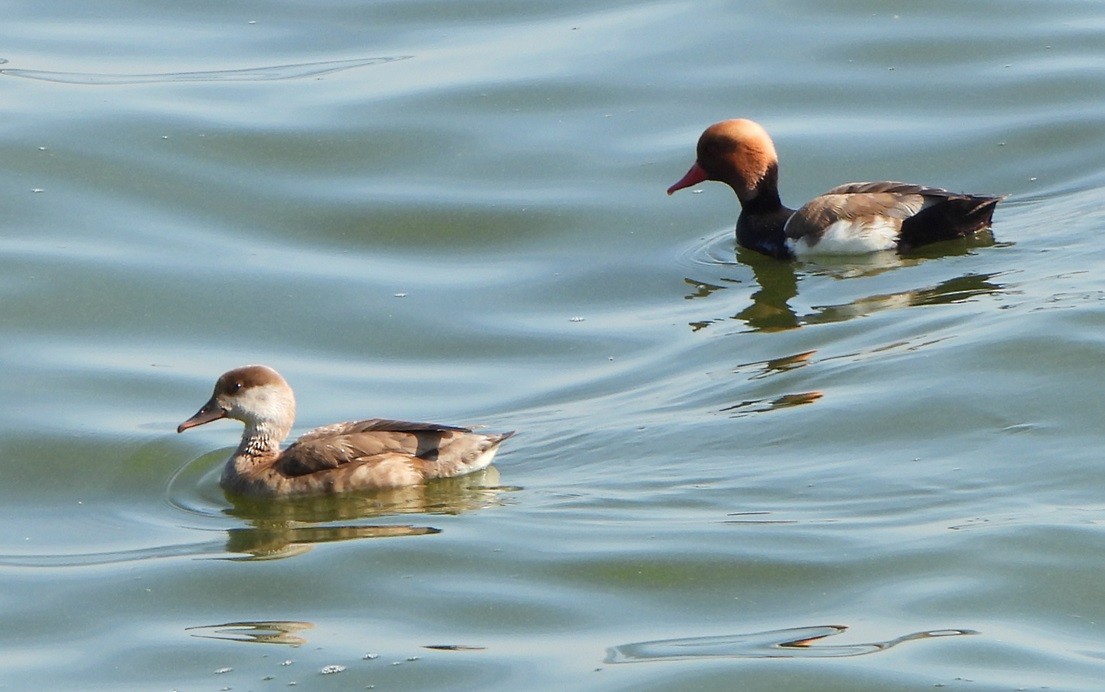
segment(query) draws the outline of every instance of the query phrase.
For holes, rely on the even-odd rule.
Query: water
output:
[[[6,531],[0,546],[2,685],[12,689],[348,689],[919,689],[1097,689],[1105,667],[1101,581],[1105,472],[1099,460],[1103,299],[1105,24],[1095,3],[785,3],[739,9],[720,3],[395,2],[140,4],[9,3],[3,23],[0,275],[0,467]],[[257,361],[277,367],[297,390],[300,430],[353,417],[391,416],[519,430],[486,474],[366,497],[273,504],[227,501],[217,486],[218,471],[240,431],[227,422],[176,435],[223,370]],[[668,198],[663,191],[686,170],[703,126],[736,115],[760,120],[777,139],[784,201],[794,204],[846,180],[894,178],[1010,197],[997,211],[993,236],[898,256],[783,264],[733,249],[736,200],[716,184]]]

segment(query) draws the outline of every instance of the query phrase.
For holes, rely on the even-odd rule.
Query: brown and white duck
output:
[[[742,206],[736,228],[737,244],[777,258],[786,259],[814,254],[857,254],[885,250],[904,252],[928,243],[969,236],[990,226],[994,208],[1002,197],[953,193],[943,189],[897,182],[866,182],[845,184],[832,189],[795,210],[782,206],[778,190],[778,159],[772,140],[762,126],[746,118],[719,122],[706,129],[697,143],[697,159],[685,176],[668,189],[668,195],[707,180],[723,182],[734,190]]]
[[[333,424],[310,430],[282,452],[279,446],[292,429],[296,408],[292,387],[274,370],[264,365],[250,365],[225,372],[216,382],[212,396],[197,413],[177,427],[178,432],[226,417],[244,422],[245,427],[240,444],[225,465],[220,484],[228,492],[241,495],[267,497],[337,493],[414,485],[430,479],[458,476],[481,470],[490,464],[501,443],[515,433],[478,434],[465,427],[375,419]]]

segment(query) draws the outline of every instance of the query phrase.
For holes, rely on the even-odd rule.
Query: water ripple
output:
[[[836,625],[792,628],[740,634],[661,640],[624,644],[608,649],[606,663],[628,663],[654,661],[698,660],[716,658],[816,658],[856,656],[883,651],[904,642],[931,638],[977,634],[974,630],[950,629],[918,632],[879,642],[836,645],[814,645],[819,640],[844,633],[848,627]]]
[[[288,80],[317,76],[371,65],[388,63],[408,59],[415,56],[406,55],[279,65],[240,69],[205,71],[138,74],[112,74],[50,71],[19,69],[0,69],[0,74],[57,83],[89,85],[116,85],[193,82],[246,82]]]

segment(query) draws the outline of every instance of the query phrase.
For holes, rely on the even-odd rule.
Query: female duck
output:
[[[782,205],[777,188],[778,160],[772,140],[760,125],[750,120],[738,119],[719,122],[706,129],[697,143],[697,160],[684,177],[668,189],[668,194],[710,179],[732,187],[743,207],[736,226],[737,244],[783,260],[810,254],[855,254],[886,250],[905,252],[923,244],[968,236],[990,226],[995,206],[1002,197],[951,193],[946,190],[897,182],[850,183],[833,188],[795,211]]]
[[[307,432],[285,450],[279,448],[293,426],[296,404],[291,387],[274,369],[258,364],[230,370],[217,379],[211,399],[193,416],[178,426],[177,432],[226,417],[242,421],[246,425],[239,446],[225,465],[220,484],[228,492],[247,496],[272,497],[311,494],[331,494],[418,484],[430,479],[457,476],[481,470],[489,465],[501,443],[515,433],[477,434],[463,427],[374,419],[328,425]]]

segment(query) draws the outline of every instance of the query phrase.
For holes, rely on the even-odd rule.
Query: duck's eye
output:
[[[233,381],[229,388],[231,393],[236,393],[241,390],[242,386],[242,382],[238,381]]]

